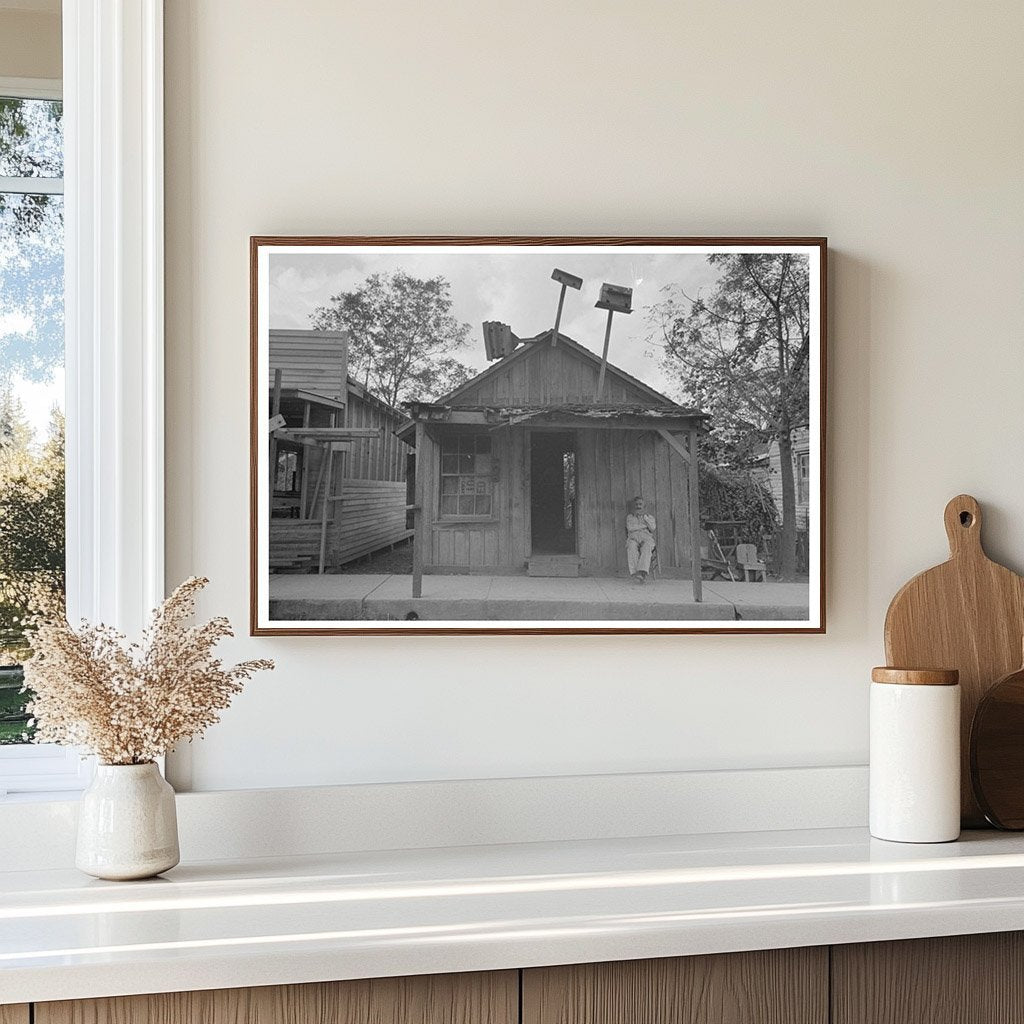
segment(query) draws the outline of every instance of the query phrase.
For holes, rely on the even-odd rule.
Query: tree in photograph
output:
[[[450,284],[441,276],[421,280],[403,271],[371,274],[358,288],[332,297],[329,305],[317,309],[312,318],[313,327],[322,330],[344,330],[350,332],[349,373],[392,407],[404,400],[437,398],[467,381],[473,372],[449,354],[466,346],[470,325],[459,322],[451,313]]]
[[[652,339],[663,344],[665,371],[679,383],[680,394],[712,415],[711,449],[722,463],[734,466],[748,465],[754,443],[775,442],[779,450],[782,504],[780,572],[783,579],[795,578],[797,561],[796,487],[792,439],[794,429],[808,422],[810,341],[809,268],[807,257],[797,254],[727,254],[710,255],[708,262],[720,272],[708,295],[689,296],[676,286],[669,286],[664,299],[653,307],[651,315]]]

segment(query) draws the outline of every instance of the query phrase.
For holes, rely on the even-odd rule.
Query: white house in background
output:
[[[793,450],[797,527],[801,531],[807,530],[810,499],[810,434],[808,425],[802,425],[793,429],[791,436]],[[778,441],[772,440],[752,459],[752,472],[755,479],[767,485],[771,491],[780,517],[782,510],[782,490],[781,463]]]

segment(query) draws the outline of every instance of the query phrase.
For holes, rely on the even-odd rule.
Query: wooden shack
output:
[[[420,596],[420,574],[525,574],[537,576],[628,576],[625,540],[626,506],[635,495],[643,495],[658,524],[657,549],[661,576],[693,579],[695,598],[700,599],[700,551],[696,443],[707,414],[681,406],[616,366],[607,363],[602,395],[597,396],[603,360],[568,337],[549,330],[531,339],[488,349],[498,360],[460,388],[436,402],[405,403],[413,423],[401,433],[415,444],[416,533],[414,559],[414,596]]]
[[[269,342],[269,412],[276,428],[270,435],[271,508],[269,557],[271,572],[331,571],[365,555],[409,539],[413,533],[407,526],[406,472],[410,446],[395,433],[408,423],[407,417],[372,394],[348,375],[348,338],[344,332],[304,330],[271,330]]]

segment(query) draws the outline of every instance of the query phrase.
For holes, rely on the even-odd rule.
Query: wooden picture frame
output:
[[[413,237],[255,236],[250,239],[250,621],[251,635],[658,634],[825,633],[826,239],[819,237]],[[696,395],[707,395],[713,414],[695,404]],[[632,509],[634,493],[647,505]]]

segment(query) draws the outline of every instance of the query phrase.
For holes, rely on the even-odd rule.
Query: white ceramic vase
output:
[[[161,776],[156,763],[137,765],[97,765],[93,781],[81,798],[75,866],[94,877],[111,880],[128,880],[152,877],[175,866],[180,860],[174,790]]]

